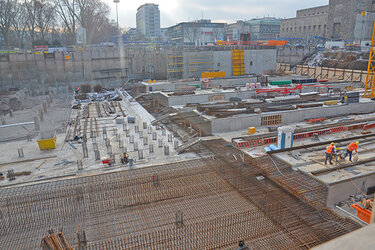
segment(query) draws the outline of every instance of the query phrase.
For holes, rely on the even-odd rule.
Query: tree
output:
[[[189,42],[190,43],[194,43],[196,45],[200,30],[197,25],[193,23],[194,24],[188,24],[186,25],[190,25],[184,28],[184,37],[186,37]],[[183,42],[185,42],[184,40]]]
[[[56,12],[60,18],[61,22],[61,27],[66,35],[67,35],[67,40],[69,44],[75,44],[76,40],[76,12],[77,8],[75,0],[53,0],[56,6]]]
[[[28,21],[27,12],[25,6],[22,2],[17,2],[16,5],[16,12],[14,17],[12,20],[12,27],[14,31],[13,37],[14,37],[13,41],[12,45],[13,44],[19,48],[24,47],[25,47],[25,45],[24,41],[26,36],[27,22]]]
[[[16,0],[0,0],[0,31],[3,38],[5,47],[9,49],[9,43],[10,33],[13,21],[16,14],[15,12],[16,8]]]

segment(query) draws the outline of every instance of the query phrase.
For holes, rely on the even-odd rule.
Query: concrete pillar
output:
[[[109,146],[107,146],[107,154],[111,156],[112,154],[112,148],[109,144]]]
[[[83,142],[82,145],[83,152],[83,156],[84,158],[88,158],[88,152],[87,143]]]
[[[95,150],[94,152],[95,156],[95,160],[98,161],[100,160],[100,151],[99,150]]]
[[[140,160],[144,158],[143,155],[143,150],[139,150],[138,153],[138,159]]]
[[[83,169],[83,165],[82,160],[77,160],[77,167],[79,171],[82,171]]]
[[[43,113],[42,109],[39,109],[39,115],[40,121],[43,121],[44,119]]]
[[[47,106],[46,102],[43,102],[43,112],[46,113],[47,113]]]
[[[35,131],[39,131],[40,130],[40,126],[39,121],[37,117],[34,117],[34,123]]]
[[[93,149],[94,151],[98,151],[98,144],[97,143],[93,143]]]
[[[169,155],[169,147],[170,146],[166,145],[164,147],[164,155]]]
[[[23,148],[19,148],[18,151],[18,156],[19,158],[23,158],[24,156]]]

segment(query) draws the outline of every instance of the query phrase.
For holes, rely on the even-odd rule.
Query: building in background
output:
[[[213,23],[208,19],[203,19],[192,22],[183,22],[168,28],[166,33],[172,43],[179,45],[191,45],[200,46],[213,45],[218,40],[223,40],[225,32],[225,23]]]
[[[241,35],[246,35],[250,33],[250,25],[244,21],[238,21],[235,23],[225,25],[225,35],[224,40],[231,41],[240,41],[241,39]]]
[[[125,35],[126,37],[126,41],[136,41],[138,38],[138,32],[136,28],[130,28],[130,29],[126,31]]]
[[[148,3],[143,5],[142,5],[137,9],[136,20],[137,30],[139,38],[154,39],[160,37],[160,11],[158,5],[152,3]]]
[[[306,43],[310,42],[321,43],[326,38],[327,32],[327,25],[329,5],[306,9],[298,10],[295,18],[290,18],[281,20],[281,24],[280,39],[287,40],[291,43]]]
[[[328,16],[327,31],[328,39],[336,40],[355,41],[371,40],[373,25],[375,18],[375,1],[371,0],[329,0],[329,11]]]
[[[253,40],[275,40],[279,38],[280,32],[280,19],[275,18],[271,17],[263,17],[265,18],[260,18],[252,19],[248,21],[246,21],[246,23],[249,27],[250,31],[250,39]]]

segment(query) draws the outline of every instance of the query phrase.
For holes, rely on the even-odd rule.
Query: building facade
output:
[[[313,8],[298,10],[295,18],[290,18],[281,20],[280,35],[280,39],[287,40],[291,43],[311,42],[318,43],[322,42],[327,35],[327,22],[328,18],[329,6],[327,5]]]
[[[192,22],[185,22],[172,26],[168,28],[166,34],[169,38],[172,43],[179,45],[187,45],[202,46],[213,45],[218,40],[223,40],[225,32],[225,23],[212,23],[211,20],[205,19]]]
[[[241,34],[249,34],[250,32],[250,25],[244,21],[238,21],[235,23],[225,25],[225,35],[224,39],[228,41],[240,41],[241,39]]]
[[[140,38],[143,38],[152,39],[160,37],[160,11],[158,5],[150,3],[148,3],[139,7],[137,10],[136,18],[137,32]]]
[[[372,31],[373,25],[375,18],[375,1],[371,0],[329,0],[329,10],[328,17],[327,30],[328,38],[334,40],[356,41],[363,40],[371,40]]]
[[[246,24],[249,26],[250,32],[250,39],[253,40],[274,40],[279,38],[280,32],[280,19],[275,18],[271,17],[265,17],[263,18],[258,18],[247,21],[246,20]]]

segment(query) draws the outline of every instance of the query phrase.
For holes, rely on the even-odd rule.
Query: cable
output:
[[[291,181],[299,185],[309,189],[312,189],[312,187],[304,185],[299,182],[298,182],[295,180],[287,176],[282,173],[273,159],[269,154],[268,156],[272,161],[274,165],[280,174]]]

